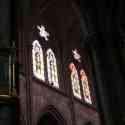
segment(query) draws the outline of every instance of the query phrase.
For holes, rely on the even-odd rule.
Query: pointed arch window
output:
[[[47,65],[48,79],[49,83],[53,85],[58,88],[59,88],[58,79],[57,67],[56,60],[54,53],[52,50],[52,49],[49,48],[47,51]]]
[[[84,99],[86,103],[92,104],[91,96],[90,91],[90,90],[87,77],[85,72],[82,68],[80,71],[80,77],[82,85],[83,91]]]
[[[74,63],[70,63],[69,68],[71,72],[71,82],[72,84],[73,94],[77,97],[81,99],[80,87],[78,74],[75,66]]]
[[[35,77],[39,79],[44,81],[45,80],[44,73],[44,66],[43,55],[43,51],[41,46],[38,40],[34,40],[36,41],[33,41],[32,47],[33,46],[32,50],[32,54],[33,68],[33,73]]]

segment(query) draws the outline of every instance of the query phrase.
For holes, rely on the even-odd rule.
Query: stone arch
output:
[[[45,107],[41,114],[40,113],[40,117],[38,119],[37,125],[45,125],[43,124],[50,125],[67,125],[65,120],[61,114],[53,105],[48,105],[50,106]]]

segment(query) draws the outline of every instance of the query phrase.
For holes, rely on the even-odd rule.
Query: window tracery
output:
[[[48,73],[47,71],[48,75],[48,79],[49,83],[54,85],[55,87],[59,88],[58,79],[57,67],[56,60],[55,56],[52,50],[49,48],[47,51],[47,69]]]
[[[80,77],[82,85],[83,93],[85,102],[90,103],[88,104],[92,104],[91,96],[90,91],[90,90],[87,77],[84,70],[82,68],[80,71]]]
[[[33,73],[35,77],[39,79],[44,81],[45,80],[44,73],[44,64],[43,57],[43,53],[41,45],[40,45],[38,40],[33,41],[33,42],[32,46],[33,44],[32,53],[33,67]]]
[[[71,79],[72,85],[73,93],[76,97],[81,98],[80,87],[79,83],[79,79],[77,71],[75,65],[72,63],[70,63],[69,68],[71,72]]]

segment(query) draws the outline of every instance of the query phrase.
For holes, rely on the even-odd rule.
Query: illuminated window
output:
[[[48,75],[48,79],[49,83],[54,85],[55,87],[59,88],[58,79],[57,68],[56,59],[54,54],[52,50],[50,49],[48,49],[47,52],[47,67]]]
[[[46,41],[50,40],[47,38],[49,37],[49,33],[46,31],[44,26],[42,24],[41,26],[37,26],[37,28],[39,31],[39,35],[45,39]]]
[[[73,58],[79,62],[80,64],[81,60],[81,57],[77,50],[78,49],[74,49],[73,51],[72,49]]]
[[[41,45],[40,45],[38,40],[33,41],[33,45],[32,43],[33,47],[32,52],[33,66],[33,73],[35,77],[39,79],[44,81],[45,80],[44,73],[44,64],[43,57],[43,53]]]
[[[91,95],[90,94],[90,90],[87,77],[83,69],[81,70],[80,71],[81,83],[82,83],[83,91],[84,98],[85,102],[90,103],[88,104],[92,104]]]
[[[69,68],[71,72],[71,79],[72,85],[73,93],[76,97],[81,98],[80,90],[79,79],[77,71],[75,65],[72,63],[70,63]]]

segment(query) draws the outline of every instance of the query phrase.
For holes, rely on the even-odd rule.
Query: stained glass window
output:
[[[86,102],[90,104],[92,104],[91,96],[90,91],[90,90],[87,77],[83,69],[81,69],[80,72],[81,81],[83,89],[83,93],[85,102]]]
[[[49,48],[47,51],[47,64],[48,78],[49,83],[54,85],[55,87],[59,88],[58,79],[57,67],[56,60],[55,56],[52,50]]]
[[[79,79],[77,71],[75,66],[74,63],[70,63],[69,68],[71,72],[71,79],[72,85],[73,93],[76,97],[81,98],[80,87],[79,83]]]
[[[40,45],[38,40],[33,41],[33,45],[32,43],[33,47],[32,52],[33,66],[33,72],[34,76],[38,78],[39,79],[44,81],[45,80],[44,73],[44,64],[43,57],[43,53],[41,45]]]

